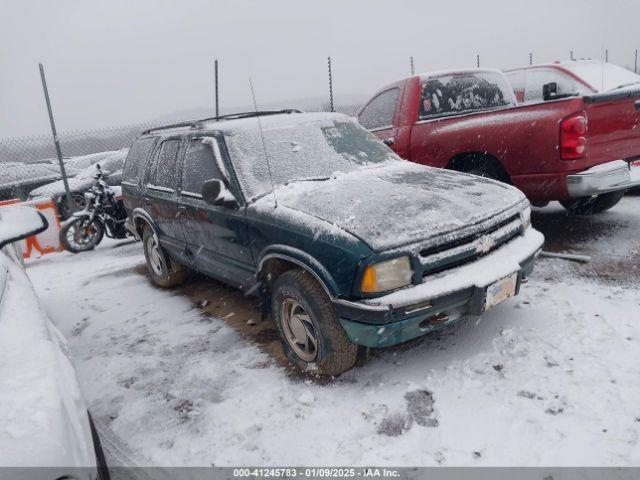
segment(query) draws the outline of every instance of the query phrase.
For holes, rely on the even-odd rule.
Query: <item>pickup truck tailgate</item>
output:
[[[585,106],[588,122],[587,148],[589,159],[592,164],[621,159],[628,160],[640,158],[640,89],[608,92],[584,97]]]

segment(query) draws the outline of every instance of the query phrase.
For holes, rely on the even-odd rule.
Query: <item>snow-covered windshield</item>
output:
[[[486,71],[479,72],[466,72],[437,76],[426,76],[421,78],[421,87],[422,91],[420,109],[420,118],[429,118],[470,112],[513,105],[515,104],[513,93],[504,76],[500,72]]]
[[[631,71],[613,64],[596,61],[578,61],[574,62],[562,62],[562,66],[584,80],[600,92],[609,91],[632,85],[640,86],[640,76]]]
[[[368,164],[374,164],[392,160],[400,160],[392,151],[369,132],[353,121],[349,120],[325,120],[320,122],[293,123],[289,125],[270,128],[265,128],[263,132],[266,151],[269,159],[274,185],[281,185],[296,181],[310,181],[327,179],[337,172],[349,172]],[[225,138],[231,159],[247,198],[252,199],[270,192],[271,188],[269,173],[259,130],[250,129],[226,134]]]

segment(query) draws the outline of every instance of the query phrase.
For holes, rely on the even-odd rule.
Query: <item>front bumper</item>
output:
[[[400,343],[436,330],[465,316],[480,315],[484,310],[486,290],[488,285],[517,272],[516,295],[523,280],[532,273],[535,260],[541,249],[544,241],[543,234],[530,227],[524,234],[478,260],[427,278],[424,283],[400,290],[378,298],[359,301],[334,300],[333,305],[350,340],[357,344],[370,347],[384,347]]]
[[[630,165],[626,162],[622,160],[617,160],[598,165],[577,174],[567,175],[566,179],[567,183],[567,187],[570,197],[575,198],[590,196],[615,191],[627,189],[640,185],[640,166]]]

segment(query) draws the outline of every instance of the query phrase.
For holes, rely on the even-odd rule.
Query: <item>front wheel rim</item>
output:
[[[87,249],[93,242],[98,233],[96,226],[92,222],[88,222],[85,220],[79,220],[70,225],[66,233],[66,239],[69,244],[78,249]]]
[[[317,356],[318,342],[316,333],[311,318],[302,305],[297,301],[291,298],[287,298],[282,302],[281,317],[281,321],[286,340],[289,345],[298,357],[307,362],[313,361]]]
[[[161,276],[163,272],[164,263],[155,237],[151,236],[147,241],[147,248],[149,263],[152,269],[156,275]]]

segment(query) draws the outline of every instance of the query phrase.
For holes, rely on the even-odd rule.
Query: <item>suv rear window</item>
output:
[[[163,142],[158,153],[156,163],[152,168],[149,178],[149,184],[161,187],[176,188],[176,160],[181,140],[175,139],[173,140],[167,140]]]
[[[149,137],[136,140],[131,147],[126,158],[123,171],[123,181],[134,183],[137,183],[143,166],[146,160],[151,152],[156,141],[156,137]]]

